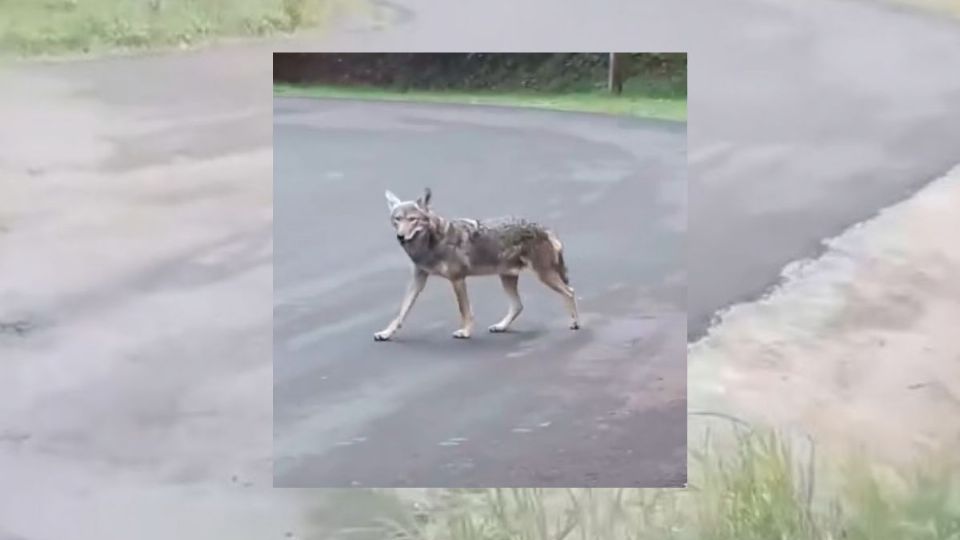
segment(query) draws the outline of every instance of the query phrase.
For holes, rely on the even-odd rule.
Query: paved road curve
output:
[[[454,3],[431,0],[380,1],[395,26],[389,31],[369,30],[360,19],[324,41],[297,40],[283,50],[380,50],[433,51],[436,43],[451,43],[454,50],[681,50],[690,52],[690,158],[688,262],[688,338],[693,341],[705,333],[714,314],[731,304],[756,298],[778,281],[781,269],[790,262],[821,253],[820,242],[899,200],[950,169],[960,156],[960,24],[888,8],[883,2],[839,0],[680,0],[610,1],[618,16],[597,18],[597,3],[567,3],[559,11],[551,0],[528,0],[522,10],[510,2]],[[475,21],[496,20],[496,32]],[[509,41],[495,37],[506,33],[515,37]]]
[[[276,486],[682,485],[685,478],[685,330],[683,266],[686,192],[684,124],[565,113],[488,108],[280,99],[275,101],[275,275],[275,420]],[[396,244],[382,192],[387,188],[412,199],[427,185],[433,189],[433,207],[451,217],[526,216],[551,226],[562,237],[585,327],[570,332],[560,298],[529,275],[520,278],[526,309],[507,335],[491,335],[485,331],[507,308],[496,277],[469,280],[478,330],[469,342],[450,338],[458,321],[449,282],[433,278],[394,342],[376,344],[371,337],[393,317],[410,274],[408,258]]]

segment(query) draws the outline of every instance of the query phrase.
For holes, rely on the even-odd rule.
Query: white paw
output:
[[[571,323],[569,327],[572,330],[578,330],[580,327],[580,325],[578,321],[575,321]]]
[[[374,334],[375,341],[386,341],[390,339],[395,331],[385,330]]]
[[[453,337],[459,339],[466,339],[470,338],[471,334],[470,330],[464,329],[459,329],[452,334]]]
[[[489,332],[494,333],[501,333],[506,332],[508,326],[499,324],[494,324],[496,325],[492,325],[488,328]]]

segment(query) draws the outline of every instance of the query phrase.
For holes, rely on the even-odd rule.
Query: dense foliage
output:
[[[274,58],[274,82],[368,86],[424,90],[456,89],[461,90],[582,90],[606,86],[609,54],[605,53],[377,53],[331,54],[299,53],[277,53]],[[627,76],[671,82],[671,86],[686,89],[686,55],[681,53],[639,53],[627,55]]]

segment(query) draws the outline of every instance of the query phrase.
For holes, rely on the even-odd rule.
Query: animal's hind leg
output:
[[[575,330],[580,328],[577,306],[574,289],[565,283],[558,271],[554,269],[545,269],[537,272],[538,278],[546,285],[563,296],[568,311],[571,318],[570,328]]]
[[[505,332],[509,326],[517,317],[521,313],[523,306],[518,293],[518,276],[511,274],[501,274],[500,277],[503,288],[509,299],[510,305],[507,313],[501,321],[489,327],[489,332]]]

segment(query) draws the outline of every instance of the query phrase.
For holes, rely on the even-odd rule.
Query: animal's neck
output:
[[[434,238],[442,232],[445,231],[448,224],[447,220],[441,216],[434,214],[430,216],[430,224],[429,231]]]
[[[431,251],[439,242],[442,234],[448,225],[447,220],[437,215],[431,215],[429,225],[423,233],[417,236],[411,241],[403,245],[404,249],[410,258],[416,263],[421,263],[428,259]]]
[[[404,244],[403,247],[410,259],[416,264],[423,264],[429,256],[436,241],[430,233],[425,233]]]

